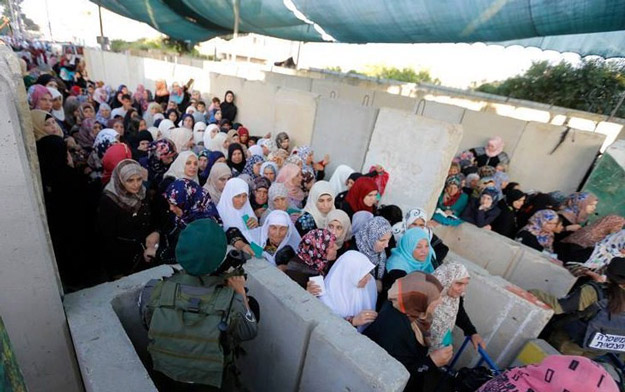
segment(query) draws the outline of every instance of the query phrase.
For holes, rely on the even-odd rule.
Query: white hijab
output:
[[[204,146],[207,148],[211,144],[211,140],[219,133],[219,128],[216,124],[211,124],[206,127],[203,137]]]
[[[347,190],[347,186],[346,183],[350,175],[355,172],[355,170],[346,165],[339,165],[335,170],[332,176],[329,181],[330,184],[334,190],[335,194],[337,195]]]
[[[266,218],[261,230],[260,241],[260,246],[264,249],[269,240],[269,226],[272,225],[289,227],[285,237],[276,249],[276,252],[273,256],[266,252],[262,252],[265,259],[275,265],[275,254],[287,245],[291,246],[295,251],[298,248],[301,238],[292,222],[291,218],[285,211],[277,210],[273,210]]]
[[[148,128],[148,130],[152,136],[154,142],[160,139],[159,134],[161,131],[156,127],[152,126]],[[162,132],[161,135],[162,137]]]
[[[186,163],[190,156],[195,156],[197,160],[197,155],[191,151],[184,151],[179,153],[175,160],[174,160],[169,168],[165,173],[163,177],[172,177],[176,179],[186,178],[194,181],[199,185],[199,180],[197,175],[192,178],[187,177],[184,173]]]
[[[309,193],[308,199],[303,211],[307,212],[312,215],[318,228],[325,228],[327,225],[327,214],[324,214],[318,209],[316,204],[319,198],[324,195],[330,195],[332,198],[332,206],[331,210],[335,210],[334,202],[335,194],[329,182],[325,181],[317,181],[312,187]]]
[[[204,134],[207,127],[205,123],[200,121],[196,123],[195,123],[193,131],[194,144],[199,145],[200,143],[204,143]]]
[[[179,127],[181,128],[176,128],[172,130],[169,138],[173,141],[175,145],[178,153],[189,150],[187,144],[193,136],[193,130],[183,127]]]
[[[254,242],[258,244],[260,235],[259,228],[249,230],[242,217],[247,214],[249,218],[254,218],[255,215],[249,201],[249,187],[247,183],[241,179],[237,178],[231,178],[227,183],[221,195],[217,208],[219,215],[222,219],[224,231],[234,227],[239,229],[248,242]],[[235,209],[233,203],[233,197],[244,193],[248,195],[248,199],[244,206],[240,209]]]
[[[254,155],[256,155],[260,156],[264,158],[262,147],[258,145],[254,145],[248,148],[248,149],[250,157]]]
[[[167,119],[163,119],[159,124],[158,128],[161,132],[162,137],[166,138],[171,139],[171,129],[176,127],[175,126],[174,124],[171,120]]]
[[[351,250],[345,253],[336,261],[325,279],[325,284],[326,292],[320,299],[336,314],[343,318],[357,316],[362,310],[375,310],[377,298],[377,292],[375,280],[371,277],[364,288],[358,288],[358,282],[364,277],[372,271],[375,267],[365,255],[359,252]]]
[[[211,139],[208,145],[205,144],[205,148],[209,149],[211,151],[218,151],[222,152],[227,158],[228,153],[227,149],[223,147],[223,145],[227,138],[226,134],[222,132],[219,132],[215,137]],[[205,134],[206,136],[206,131]]]

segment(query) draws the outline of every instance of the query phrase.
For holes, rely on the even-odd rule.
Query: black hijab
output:
[[[227,90],[225,94],[224,99],[220,105],[222,115],[222,119],[228,119],[231,123],[234,122],[237,112],[237,108],[234,102],[234,94],[231,90]],[[232,94],[233,98],[233,102],[226,102],[226,98],[228,94]]]
[[[239,174],[242,173],[246,163],[245,154],[240,144],[236,143],[231,143],[228,149],[228,154],[227,163],[230,168],[237,171]],[[231,160],[233,153],[237,150],[241,151],[242,157],[242,161],[239,163],[235,163]]]

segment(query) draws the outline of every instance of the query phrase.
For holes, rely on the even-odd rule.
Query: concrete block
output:
[[[511,365],[511,366],[516,367],[524,366],[541,363],[548,355],[561,355],[561,353],[543,339],[535,339],[527,342],[523,347]]]
[[[418,101],[416,114],[422,115],[422,116],[454,124],[460,124],[465,114],[466,109],[458,106],[440,103],[423,99]],[[466,133],[464,129],[463,138],[467,138]]]
[[[323,97],[335,99],[339,98],[340,88],[340,83],[327,80],[319,79],[313,79],[311,89],[310,91]]]
[[[394,366],[380,366],[381,363],[390,364],[379,360],[389,355],[383,349],[361,334],[354,334],[354,328],[347,323],[342,321],[338,323],[322,323],[314,329],[311,335],[299,390],[303,392],[332,391],[402,391],[410,375],[404,367],[393,359]],[[379,358],[371,362],[370,358]]]
[[[500,277],[491,275],[478,266],[450,251],[445,261],[452,261],[464,264],[468,268],[471,275],[471,279],[464,298],[466,311],[479,333],[486,343],[486,351],[499,367],[506,367],[512,362],[516,355],[529,339],[535,339],[550,319],[554,311],[539,301],[533,301],[527,292]],[[472,347],[467,347],[460,358],[457,367],[472,366],[479,360],[479,356]],[[458,350],[464,338],[457,328],[454,334],[454,348]]]
[[[512,158],[514,152],[524,130],[528,122],[512,118],[498,115],[494,113],[472,111],[467,109],[461,122],[464,130],[463,139],[459,147],[459,151],[480,146],[485,146],[488,140],[495,136],[501,136],[505,143],[504,151]]]
[[[312,142],[316,158],[321,159],[325,153],[330,155],[331,161],[327,168],[326,180],[339,164],[344,164],[358,170],[362,167],[378,113],[377,109],[363,106],[341,99],[333,99],[322,97],[319,101],[316,114]]]
[[[222,102],[225,96],[225,92],[229,90],[233,91],[235,95],[235,103],[238,107],[237,95],[242,91],[244,85],[245,79],[237,77],[214,73],[210,75],[210,86],[211,88],[210,93],[214,96],[218,96]]]
[[[287,75],[275,72],[265,72],[265,82],[284,88],[299,90],[304,91],[311,91],[313,78],[291,75]]]
[[[461,126],[431,119],[392,109],[382,108],[379,113],[362,169],[367,169],[374,164],[380,164],[389,172],[390,178],[381,202],[385,204],[395,204],[404,210],[418,206],[424,208],[429,214],[433,213],[438,198],[442,190],[451,159],[457,150],[462,134]]]
[[[597,213],[601,216],[613,214],[625,216],[625,140],[618,140],[610,146],[609,146],[599,160],[585,184],[583,190],[591,192],[598,196],[600,201],[597,207]]]
[[[439,225],[433,230],[453,252],[487,270],[490,274],[500,276],[512,283],[526,290],[539,289],[558,297],[566,296],[576,280],[566,269],[550,261],[549,257],[535,250],[492,231],[481,229],[469,223],[464,223],[455,227]],[[486,249],[483,244],[487,244]]]
[[[262,82],[252,81],[244,81],[242,87],[237,94],[236,99],[238,110],[236,121],[242,123],[250,130],[250,134],[260,136],[264,135],[268,132],[274,132],[274,123],[276,107],[275,95],[278,89],[276,86]]]
[[[0,197],[3,206],[1,219],[3,231],[0,235],[0,311],[25,381],[30,391],[81,391],[81,383],[69,336],[61,300],[62,291],[48,230],[39,173],[39,168],[29,107],[26,101],[26,93],[17,57],[9,47],[0,43],[0,178],[2,182]]]
[[[373,106],[377,108],[387,107],[410,112],[414,110],[417,103],[416,99],[412,97],[403,96],[398,94],[392,94],[387,92],[379,91],[374,91]]]
[[[552,154],[553,149],[560,143],[565,127],[539,123],[529,122],[522,135],[514,152],[511,156],[511,161],[509,169],[510,178],[520,183],[524,190],[534,189],[546,192],[559,190],[565,193],[571,193],[577,190],[582,180],[591,166],[605,138],[603,134],[589,132],[570,129],[564,140]]]
[[[274,129],[271,133],[275,140],[277,133],[284,131],[288,133],[291,139],[291,146],[311,144],[312,140],[319,96],[316,94],[305,91],[279,88],[275,95],[274,123]]]

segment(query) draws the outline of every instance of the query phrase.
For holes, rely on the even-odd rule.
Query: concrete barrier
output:
[[[535,250],[492,231],[481,229],[469,223],[464,223],[455,227],[439,225],[433,230],[453,252],[487,270],[490,274],[500,276],[512,283],[526,290],[533,289],[539,289],[559,297],[566,296],[577,279],[566,269],[551,262],[547,256]]]
[[[337,166],[344,164],[358,170],[363,166],[365,156],[378,114],[378,109],[367,107],[347,101],[321,97],[317,109],[312,141],[312,146],[316,153],[315,158],[319,160],[327,153],[331,156],[331,161],[327,168],[326,179],[333,173]]]
[[[263,135],[271,131],[275,137],[274,119],[276,108],[277,110],[275,96],[278,89],[275,85],[268,84],[263,82],[253,81],[243,81],[241,89],[236,92],[236,104],[238,108],[238,113],[235,121],[244,124],[250,131],[252,135]]]
[[[466,110],[461,122],[464,130],[463,138],[459,150],[464,150],[475,147],[486,145],[488,140],[495,136],[501,136],[505,143],[504,150],[512,160],[518,159],[513,155],[526,126],[528,122],[487,112],[481,112],[470,110]]]
[[[246,355],[240,357],[238,365],[241,372],[241,381],[249,391],[344,390],[373,391],[402,391],[409,377],[405,368],[369,339],[361,335],[345,321],[335,315],[321,302],[303,290],[283,273],[263,260],[249,260],[245,267],[248,277],[249,292],[260,304],[259,336],[243,345]],[[137,306],[137,299],[141,289],[148,280],[170,275],[172,267],[160,266],[116,281],[68,295],[64,302],[73,339],[87,391],[91,392],[116,390],[155,391],[156,387],[144,365],[148,363],[147,332],[141,323]]]
[[[625,140],[618,140],[605,150],[605,152],[599,160],[592,173],[585,184],[583,190],[592,192],[600,199],[597,208],[597,213],[601,216],[613,214],[625,216]]]
[[[454,124],[461,124],[466,111],[467,112],[470,110],[457,106],[430,101],[423,99],[418,102],[416,108],[416,114],[430,118]],[[463,140],[471,136],[470,135],[466,135],[463,128]],[[462,140],[459,149],[463,148]]]
[[[10,47],[0,44],[0,179],[2,183],[0,194],[2,202],[0,246],[0,312],[29,391],[80,391],[82,387],[61,302],[62,291],[48,230],[39,172],[39,167],[30,113],[26,99],[26,93],[17,56],[13,53]]]
[[[451,251],[445,260],[464,264],[469,271],[471,278],[465,296],[465,309],[479,333],[486,343],[486,351],[499,367],[506,367],[513,361],[518,353],[528,340],[534,339],[538,336],[553,314],[552,310],[542,302],[532,300],[527,292],[498,276],[491,275],[484,269]],[[472,347],[467,347],[460,358],[457,368],[464,366],[473,366],[479,360],[479,356]],[[456,328],[454,332],[454,348],[458,350],[464,339],[460,329]]]
[[[319,100],[319,96],[313,93],[284,88],[280,88],[275,95],[274,122],[274,130],[272,134],[274,140],[278,133],[283,131],[288,133],[291,139],[291,146],[311,144],[314,131],[316,113]]]
[[[380,164],[391,174],[381,204],[396,204],[405,211],[415,207],[422,207],[432,215],[443,186],[448,169],[462,135],[461,126],[427,118],[392,109],[382,108],[379,113],[366,156],[363,170],[368,170],[371,165]]]

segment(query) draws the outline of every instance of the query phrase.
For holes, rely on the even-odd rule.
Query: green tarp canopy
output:
[[[625,53],[625,0],[240,0],[240,32],[256,33],[285,39],[310,42],[323,41],[322,36],[312,23],[319,26],[338,42],[353,43],[413,43],[480,42],[524,45],[556,50],[577,52],[583,55],[595,54],[607,57],[622,57]],[[164,34],[177,39],[200,42],[217,36],[231,34],[234,26],[233,2],[229,0],[91,0],[120,15],[147,23]],[[301,13],[297,17],[293,11],[295,7]]]

